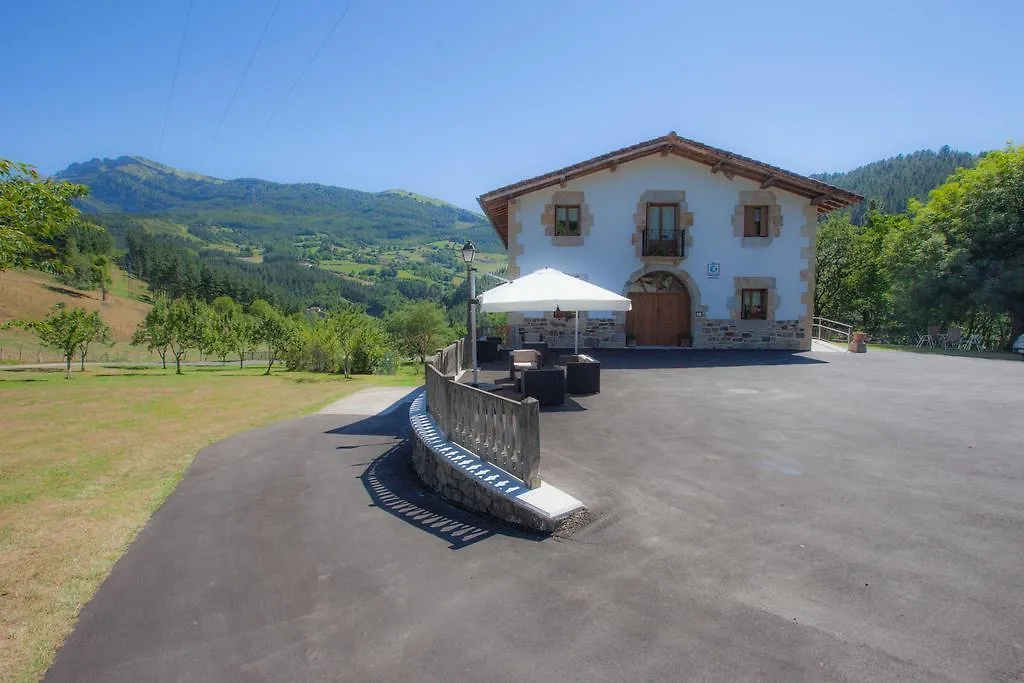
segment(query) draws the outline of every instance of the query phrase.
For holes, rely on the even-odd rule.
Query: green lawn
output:
[[[278,372],[262,377],[263,366],[187,367],[183,376],[151,367],[103,367],[76,373],[73,380],[63,380],[61,370],[0,371],[0,399],[5,407],[0,420],[3,445],[0,461],[0,681],[38,681],[72,627],[77,615],[145,522],[175,486],[200,448],[245,429],[312,411],[358,389],[375,385],[416,386],[421,380],[418,364],[405,364],[396,376],[361,376],[350,379],[311,373]]]

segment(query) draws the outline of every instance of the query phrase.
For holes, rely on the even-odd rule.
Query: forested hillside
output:
[[[866,201],[852,209],[852,219],[855,224],[862,225],[872,201],[883,212],[904,212],[911,197],[926,201],[931,190],[939,186],[959,167],[973,167],[979,158],[972,153],[956,151],[945,145],[939,151],[923,150],[870,163],[847,172],[821,173],[810,176],[838,187],[855,192],[865,197]]]
[[[217,228],[237,242],[289,239],[302,235],[323,234],[341,244],[419,244],[440,240],[474,240],[482,250],[499,251],[501,244],[483,216],[444,202],[401,191],[372,193],[318,184],[284,184],[255,179],[223,180],[175,169],[140,157],[123,156],[116,159],[99,159],[73,164],[55,177],[90,187],[89,196],[79,202],[90,213],[123,213],[174,217],[192,226]]]
[[[393,312],[409,301],[429,299],[451,307],[466,268],[456,250],[469,239],[479,248],[478,265],[485,270],[499,270],[505,261],[502,246],[484,217],[440,200],[402,190],[370,193],[316,184],[282,184],[253,179],[223,180],[176,169],[135,156],[73,164],[57,175],[58,179],[88,186],[89,194],[77,202],[95,221],[106,227],[122,251],[118,261],[131,273],[149,282],[154,290],[171,296],[196,295],[208,301],[226,295],[244,304],[262,298],[289,312],[312,306],[335,308],[349,301],[363,307],[374,316]]]

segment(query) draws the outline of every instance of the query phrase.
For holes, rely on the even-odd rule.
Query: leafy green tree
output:
[[[341,369],[346,377],[351,377],[353,361],[358,353],[370,359],[380,358],[386,351],[386,334],[378,320],[355,308],[349,308],[329,316],[328,322],[330,330],[336,340]]]
[[[145,345],[150,352],[156,351],[160,356],[163,369],[167,368],[166,357],[170,341],[170,333],[167,323],[170,301],[165,297],[159,296],[155,299],[153,307],[147,313],[145,317],[139,324],[132,337],[131,344],[135,346]]]
[[[105,304],[112,281],[110,270],[111,263],[108,256],[100,254],[93,257],[90,268],[90,279],[93,285],[100,289],[101,293],[101,301]]]
[[[815,296],[815,310],[818,315],[851,324],[860,329],[878,333],[889,329],[893,324],[893,304],[892,299],[893,277],[890,260],[888,256],[892,235],[905,229],[909,219],[903,214],[883,214],[873,207],[868,212],[864,225],[854,225],[846,214],[829,216],[819,227],[818,236]]]
[[[944,184],[933,191],[926,205],[913,207],[913,225],[893,248],[900,273],[905,279],[902,296],[911,307],[932,311],[938,322],[959,322],[975,319],[979,314],[990,319],[1006,315],[1010,326],[1009,335],[1001,335],[1000,342],[1005,343],[1024,332],[1024,146],[1010,147],[986,154],[973,169],[961,169]]]
[[[249,307],[249,312],[256,321],[255,338],[257,342],[265,344],[268,349],[268,364],[264,375],[269,375],[273,365],[278,357],[286,353],[295,342],[296,336],[295,324],[274,307],[264,300],[255,300]]]
[[[33,267],[59,267],[61,254],[54,243],[69,229],[79,215],[78,209],[72,204],[73,200],[86,196],[86,186],[48,179],[41,179],[36,169],[26,164],[0,159],[0,271],[14,266]]]
[[[243,314],[242,307],[229,296],[219,296],[210,303],[212,312],[210,330],[212,337],[212,348],[221,359],[222,363],[226,362],[227,355],[235,351],[238,347],[236,319]]]
[[[427,355],[448,341],[452,334],[446,323],[444,309],[429,300],[409,304],[391,316],[388,322],[388,328],[400,348],[406,353],[418,356],[423,363]]]
[[[168,348],[175,359],[176,369],[176,374],[182,374],[181,363],[188,351],[202,348],[205,342],[209,338],[208,323],[210,317],[208,306],[204,303],[195,299],[178,298],[171,301],[167,310],[166,324],[168,344]]]
[[[241,310],[238,315],[234,317],[232,322],[233,328],[233,339],[235,343],[235,350],[238,354],[239,360],[239,367],[243,368],[246,353],[251,352],[257,343],[256,337],[257,333],[258,321],[251,315]]]
[[[207,305],[194,299],[180,299],[169,300],[163,297],[158,297],[154,305],[134,333],[132,340],[133,345],[146,344],[148,349],[157,351],[161,357],[163,367],[166,368],[166,355],[168,350],[175,359],[176,374],[182,374],[181,361],[189,350],[202,348],[209,336],[209,320],[211,316]]]
[[[90,329],[89,314],[82,308],[69,308],[63,303],[58,303],[50,314],[40,321],[16,322],[16,325],[32,330],[44,345],[57,349],[63,353],[66,367],[66,379],[71,379],[71,365],[74,354],[92,333]]]
[[[85,323],[85,334],[78,346],[78,350],[80,357],[80,369],[84,372],[84,365],[89,348],[92,343],[99,343],[106,346],[111,346],[114,342],[111,329],[103,321],[100,315],[99,311],[93,311],[86,316]]]
[[[834,320],[847,321],[852,310],[854,294],[850,290],[848,275],[854,261],[855,226],[851,222],[847,214],[831,214],[819,226],[817,240],[815,294],[815,314]]]

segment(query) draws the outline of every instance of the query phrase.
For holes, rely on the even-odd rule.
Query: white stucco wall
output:
[[[693,214],[692,243],[679,267],[687,272],[698,286],[700,303],[707,307],[707,318],[729,318],[727,302],[734,294],[733,278],[739,276],[775,277],[779,304],[774,316],[778,320],[795,320],[806,314],[800,298],[806,287],[799,274],[808,266],[800,251],[810,240],[801,234],[805,219],[804,210],[810,200],[771,188],[780,205],[783,218],[782,232],[765,247],[741,247],[741,238],[733,235],[732,218],[742,190],[759,190],[758,183],[738,177],[730,181],[721,174],[712,174],[708,166],[677,157],[656,155],[619,165],[616,172],[604,171],[569,181],[564,189],[556,185],[518,198],[517,216],[522,228],[516,239],[524,248],[516,262],[522,275],[543,267],[552,267],[567,273],[586,273],[591,282],[621,294],[629,276],[643,266],[630,239],[635,230],[634,216],[640,196],[647,190],[684,190],[688,209]],[[554,246],[541,221],[542,212],[554,193],[563,189],[582,191],[595,223],[582,246]],[[721,264],[720,278],[713,280],[706,278],[707,265],[713,261]]]

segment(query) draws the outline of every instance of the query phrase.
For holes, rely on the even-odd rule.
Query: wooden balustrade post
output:
[[[446,375],[443,378],[441,385],[443,389],[443,411],[441,428],[444,433],[445,439],[449,441],[453,441],[453,436],[452,432],[455,421],[454,416],[454,375]]]
[[[540,455],[540,430],[539,403],[534,397],[528,397],[522,401],[519,420],[521,453],[522,463],[525,469],[523,480],[527,487],[532,489],[540,486],[541,480],[539,475]]]

